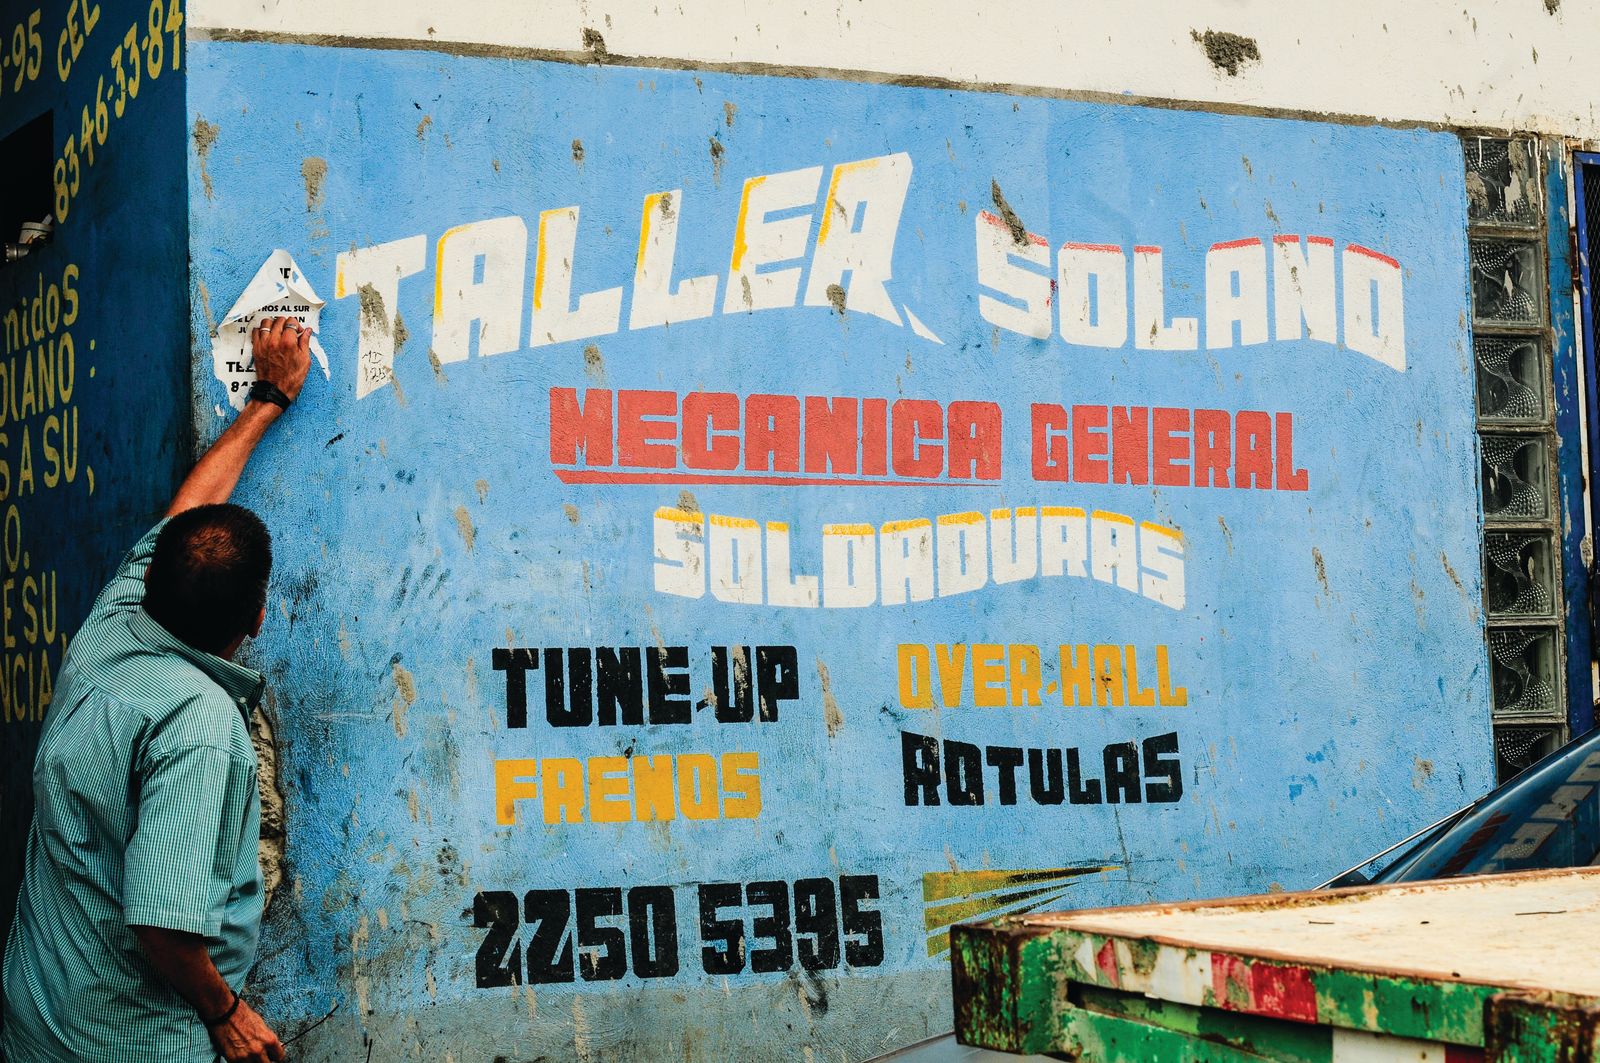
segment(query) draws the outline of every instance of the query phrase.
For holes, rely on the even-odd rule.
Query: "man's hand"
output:
[[[201,1016],[214,1017],[225,1013],[235,999],[234,993],[216,970],[203,938],[199,935],[162,928],[136,924],[129,927],[153,967]],[[284,1050],[275,1034],[249,1005],[239,1000],[230,1019],[209,1029],[214,1045],[228,1063],[275,1063],[285,1058]]]
[[[285,1059],[284,1050],[277,1037],[256,1012],[241,1000],[229,1021],[210,1028],[212,1042],[227,1063],[274,1063]]]
[[[297,398],[306,377],[310,363],[309,354],[310,330],[303,327],[297,318],[280,316],[264,320],[251,332],[252,350],[257,379],[273,384],[292,401]]]
[[[201,505],[228,502],[248,460],[270,426],[286,411],[270,401],[248,402],[243,411],[221,435],[185,479],[167,510],[167,517]],[[293,317],[273,317],[252,331],[252,347],[257,378],[276,386],[292,402],[299,394],[308,372],[310,333]]]

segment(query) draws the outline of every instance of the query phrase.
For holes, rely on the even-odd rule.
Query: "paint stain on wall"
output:
[[[565,503],[563,506],[563,511],[569,522],[575,525],[579,523],[580,519],[580,512],[577,506],[571,503]]]
[[[1317,579],[1325,594],[1331,595],[1324,559],[1320,552],[1320,549],[1314,546],[1311,550]]]
[[[302,161],[301,172],[306,194],[306,211],[311,214],[321,204],[323,196],[322,188],[328,169],[327,161],[319,157],[309,156]]]
[[[1017,213],[1013,210],[1005,198],[997,180],[991,179],[991,195],[994,206],[1009,230],[1015,243],[1020,246],[1027,246],[1027,230]]]
[[[478,496],[480,504],[486,503],[489,486],[488,480],[479,478],[481,479],[476,480],[474,486]]]
[[[585,156],[585,147],[580,139],[574,138],[571,144],[571,152],[574,162],[580,166],[582,166]]]
[[[1227,551],[1230,556],[1233,554],[1233,539],[1231,531],[1224,517],[1219,514],[1217,518],[1220,528],[1224,538]]]
[[[379,328],[388,328],[389,322],[386,307],[381,293],[369,282],[358,287],[358,297],[363,320],[370,325]]]
[[[468,511],[464,505],[456,508],[455,517],[459,533],[469,554],[474,551],[476,531]]]
[[[396,690],[396,697],[392,707],[393,724],[397,737],[403,738],[406,733],[406,717],[409,709],[416,699],[417,694],[414,675],[401,664],[397,654],[391,663]]]
[[[680,492],[677,508],[684,512],[691,513],[697,513],[701,511],[697,499],[693,493],[685,489]]]
[[[1191,31],[1191,38],[1201,46],[1210,62],[1216,69],[1225,71],[1230,77],[1236,77],[1241,67],[1247,63],[1262,59],[1256,39],[1228,32],[1215,31],[1208,29],[1203,32]]]
[[[585,365],[585,373],[597,381],[603,381],[605,376],[605,366],[599,347],[595,344],[587,344],[583,350],[583,357]]]
[[[720,178],[725,157],[725,148],[716,136],[711,136],[709,140],[709,151],[714,173],[714,182],[720,185]]]
[[[822,659],[817,658],[817,667],[821,688],[824,710],[824,718],[828,736],[833,739],[844,726],[844,718],[839,705],[832,691],[829,671]]]
[[[827,298],[834,311],[843,316],[846,311],[846,290],[840,285],[835,283],[827,286],[826,291]]]
[[[396,354],[405,346],[409,339],[409,331],[398,309],[394,317],[393,335],[395,344]]]
[[[193,129],[193,138],[199,163],[201,179],[205,196],[208,200],[213,198],[213,188],[207,167],[208,156],[220,133],[220,128],[201,117],[197,117]]]
[[[738,109],[736,105],[731,102],[725,101],[723,105],[725,123],[726,127],[730,129],[734,126],[735,116]]]
[[[416,136],[419,141],[425,140],[428,130],[432,123],[432,116],[425,115],[419,124],[416,131]]]
[[[600,32],[591,27],[583,27],[581,34],[583,48],[590,53],[596,62],[603,63],[608,59],[609,53],[604,39]]]
[[[207,326],[208,334],[216,332],[216,324],[211,306],[208,288],[204,281],[196,278],[196,286],[203,310]]]
[[[1552,15],[1556,15],[1559,11],[1561,4],[1561,0],[1544,0],[1544,7],[1548,14]]]

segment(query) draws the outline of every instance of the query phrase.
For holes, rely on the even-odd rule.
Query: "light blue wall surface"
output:
[[[285,1037],[334,1012],[297,1044],[302,1059],[393,1058],[736,1058],[863,1057],[949,1027],[946,956],[929,954],[939,905],[972,899],[974,915],[1026,904],[1081,906],[1309,886],[1488,788],[1490,777],[1460,150],[1454,136],[913,88],[263,44],[195,43],[188,118],[216,126],[215,143],[189,156],[196,365],[210,365],[208,333],[274,246],[289,249],[321,296],[332,380],[315,376],[242,485],[276,534],[275,605],[253,657],[272,683],[287,813],[286,887],[273,903],[255,983]],[[1050,241],[1165,248],[1167,314],[1205,317],[1205,253],[1217,243],[1308,234],[1369,248],[1400,263],[1404,294],[1404,371],[1339,345],[1297,340],[1187,351],[1101,350],[1004,332],[979,315],[974,212],[995,209],[992,181],[1025,227]],[[1030,505],[1108,511],[1182,531],[1186,598],[1177,610],[1091,578],[1038,578],[908,605],[803,610],[678,597],[656,590],[652,515],[688,491],[701,511],[790,525],[796,572],[819,573],[823,524],[873,524]],[[729,483],[564,483],[551,467],[550,389],[643,389],[994,402],[1005,417],[1000,479],[863,486]],[[855,310],[810,307],[721,313],[745,179],[821,165],[809,247],[833,165],[898,153],[913,165],[887,290],[943,343]],[[1029,470],[1031,403],[1290,413],[1306,491],[1035,482]],[[495,647],[689,646],[691,701],[710,687],[710,646],[794,646],[800,693],[771,723],[723,724],[702,708],[688,725],[552,728],[544,717],[543,670],[529,673],[528,727],[507,728],[506,674],[491,667]],[[480,892],[672,886],[680,965],[674,977],[479,988],[474,963],[488,933],[473,924]],[[519,802],[516,826],[496,823],[496,759],[756,752],[763,800],[759,818],[544,825],[538,800]],[[976,707],[905,708],[895,676],[899,644],[1059,644],[1136,645],[1145,684],[1160,644],[1189,700],[1183,707]],[[883,962],[817,972],[705,974],[696,902],[703,883],[877,876]],[[997,768],[987,767],[983,806],[906,806],[902,732],[985,746],[1077,748],[1095,778],[1107,745],[1176,733],[1183,794],[1175,803],[1041,805],[999,802]],[[520,216],[531,234],[516,351],[431,366],[436,241],[452,226]],[[425,268],[398,287],[405,332],[390,385],[356,399],[359,296],[336,297],[338,254],[422,234]],[[624,286],[620,332],[531,348],[527,315],[541,211],[580,207],[573,294]],[[644,196],[682,189],[675,278],[719,277],[715,315],[656,329],[626,329]],[[223,387],[200,372],[195,405],[227,411]],[[955,878],[982,869],[1051,872],[1029,879]]]

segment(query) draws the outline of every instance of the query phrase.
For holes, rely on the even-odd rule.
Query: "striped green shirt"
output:
[[[217,1056],[194,1010],[153,970],[128,927],[142,924],[204,935],[216,968],[237,990],[253,962],[262,910],[257,763],[245,720],[265,685],[259,674],[181,643],[153,620],[140,605],[159,524],[132,548],[67,651],[41,737],[33,774],[36,808],[28,842],[23,882],[5,956],[3,1048],[10,1063],[211,1063]]]

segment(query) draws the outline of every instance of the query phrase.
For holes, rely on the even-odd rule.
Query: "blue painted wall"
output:
[[[52,211],[60,220],[53,243],[0,270],[0,514],[4,530],[0,601],[0,942],[9,928],[32,809],[31,770],[38,734],[65,646],[124,550],[156,520],[170,496],[191,435],[187,349],[187,235],[182,33],[168,32],[169,5],[102,0],[95,3],[0,3],[0,138],[44,115],[52,116],[52,139],[43,158],[3,152],[9,178],[43,181],[52,191]],[[137,51],[137,73],[125,43],[131,32]],[[174,31],[180,30],[183,8],[175,1]],[[86,114],[93,148],[83,144]]]
[[[1080,906],[1310,885],[1489,786],[1461,152],[1453,136],[908,88],[387,52],[196,42],[189,84],[189,173],[196,403],[204,436],[225,424],[226,390],[210,377],[210,329],[274,246],[289,249],[322,297],[332,380],[314,378],[242,486],[277,536],[274,616],[252,653],[271,678],[289,846],[254,985],[299,1058],[473,1058],[862,1057],[949,1027],[941,933],[951,920],[1038,905]],[[984,404],[1001,419],[967,476],[901,469],[766,468],[750,437],[733,469],[694,469],[678,444],[682,417],[657,417],[666,453],[620,444],[606,461],[597,429],[583,458],[553,445],[575,421],[560,388],[584,400],[586,417],[626,392],[706,394],[805,396]],[[994,510],[1057,509],[1054,535],[1091,543],[1087,573],[995,583],[986,552],[939,579],[982,588],[905,604],[799,608],[666,593],[709,570],[742,580],[748,570],[713,559],[769,550],[788,527],[793,575],[825,572],[824,525],[922,557],[918,520],[930,522],[936,569],[952,527],[999,529]],[[807,290],[823,219],[867,159],[911,171],[894,233],[887,319],[868,313],[883,264],[859,258],[821,306],[724,313],[742,206],[749,178],[819,168],[791,256]],[[1268,488],[1204,487],[1098,482],[1092,461],[1065,482],[1035,479],[1034,405],[1088,406],[1076,447],[1110,443],[1092,408],[1164,409],[1294,432]],[[556,727],[547,711],[547,673],[580,690],[585,669],[544,650],[603,647],[661,652],[656,723]],[[914,646],[1039,647],[1042,703],[982,707],[969,670],[955,704],[924,707],[899,675]],[[1163,248],[1166,316],[1201,318],[1197,350],[1142,350],[1132,330],[1114,349],[1066,342],[1079,273],[1055,273],[1061,259],[1102,264],[1089,329],[1127,315],[1151,246]],[[713,315],[629,330],[646,197],[664,191],[679,221],[673,279],[715,277]],[[500,217],[515,254],[471,261],[449,283],[514,291],[484,316],[508,324],[509,343],[477,319],[460,361],[441,358],[434,314],[453,297],[438,273],[446,231]],[[1287,337],[1276,323],[1275,255],[1287,235],[1328,238],[1345,291],[1329,309],[1341,343]],[[1186,704],[1063,706],[1059,646],[1105,645],[1114,679],[1135,646],[1140,687],[1155,686],[1157,646]],[[638,822],[639,757],[733,772],[715,816]],[[547,301],[567,260],[576,296],[622,286],[619,329],[536,346],[532,291]],[[712,669],[738,646],[770,649],[773,720],[721,722]],[[980,257],[1041,278],[1049,337],[1019,335],[978,275]],[[1077,760],[1077,798],[1041,804],[1029,782],[1029,749]],[[1404,318],[1403,361],[1352,350],[1346,316]],[[1245,270],[1211,277],[1212,294],[1242,299],[1247,325],[1226,348],[1207,300],[1207,259]],[[846,197],[831,223],[854,235],[885,216],[884,182],[865,208]],[[570,259],[555,214],[579,208]],[[746,260],[760,221],[745,211]]]

